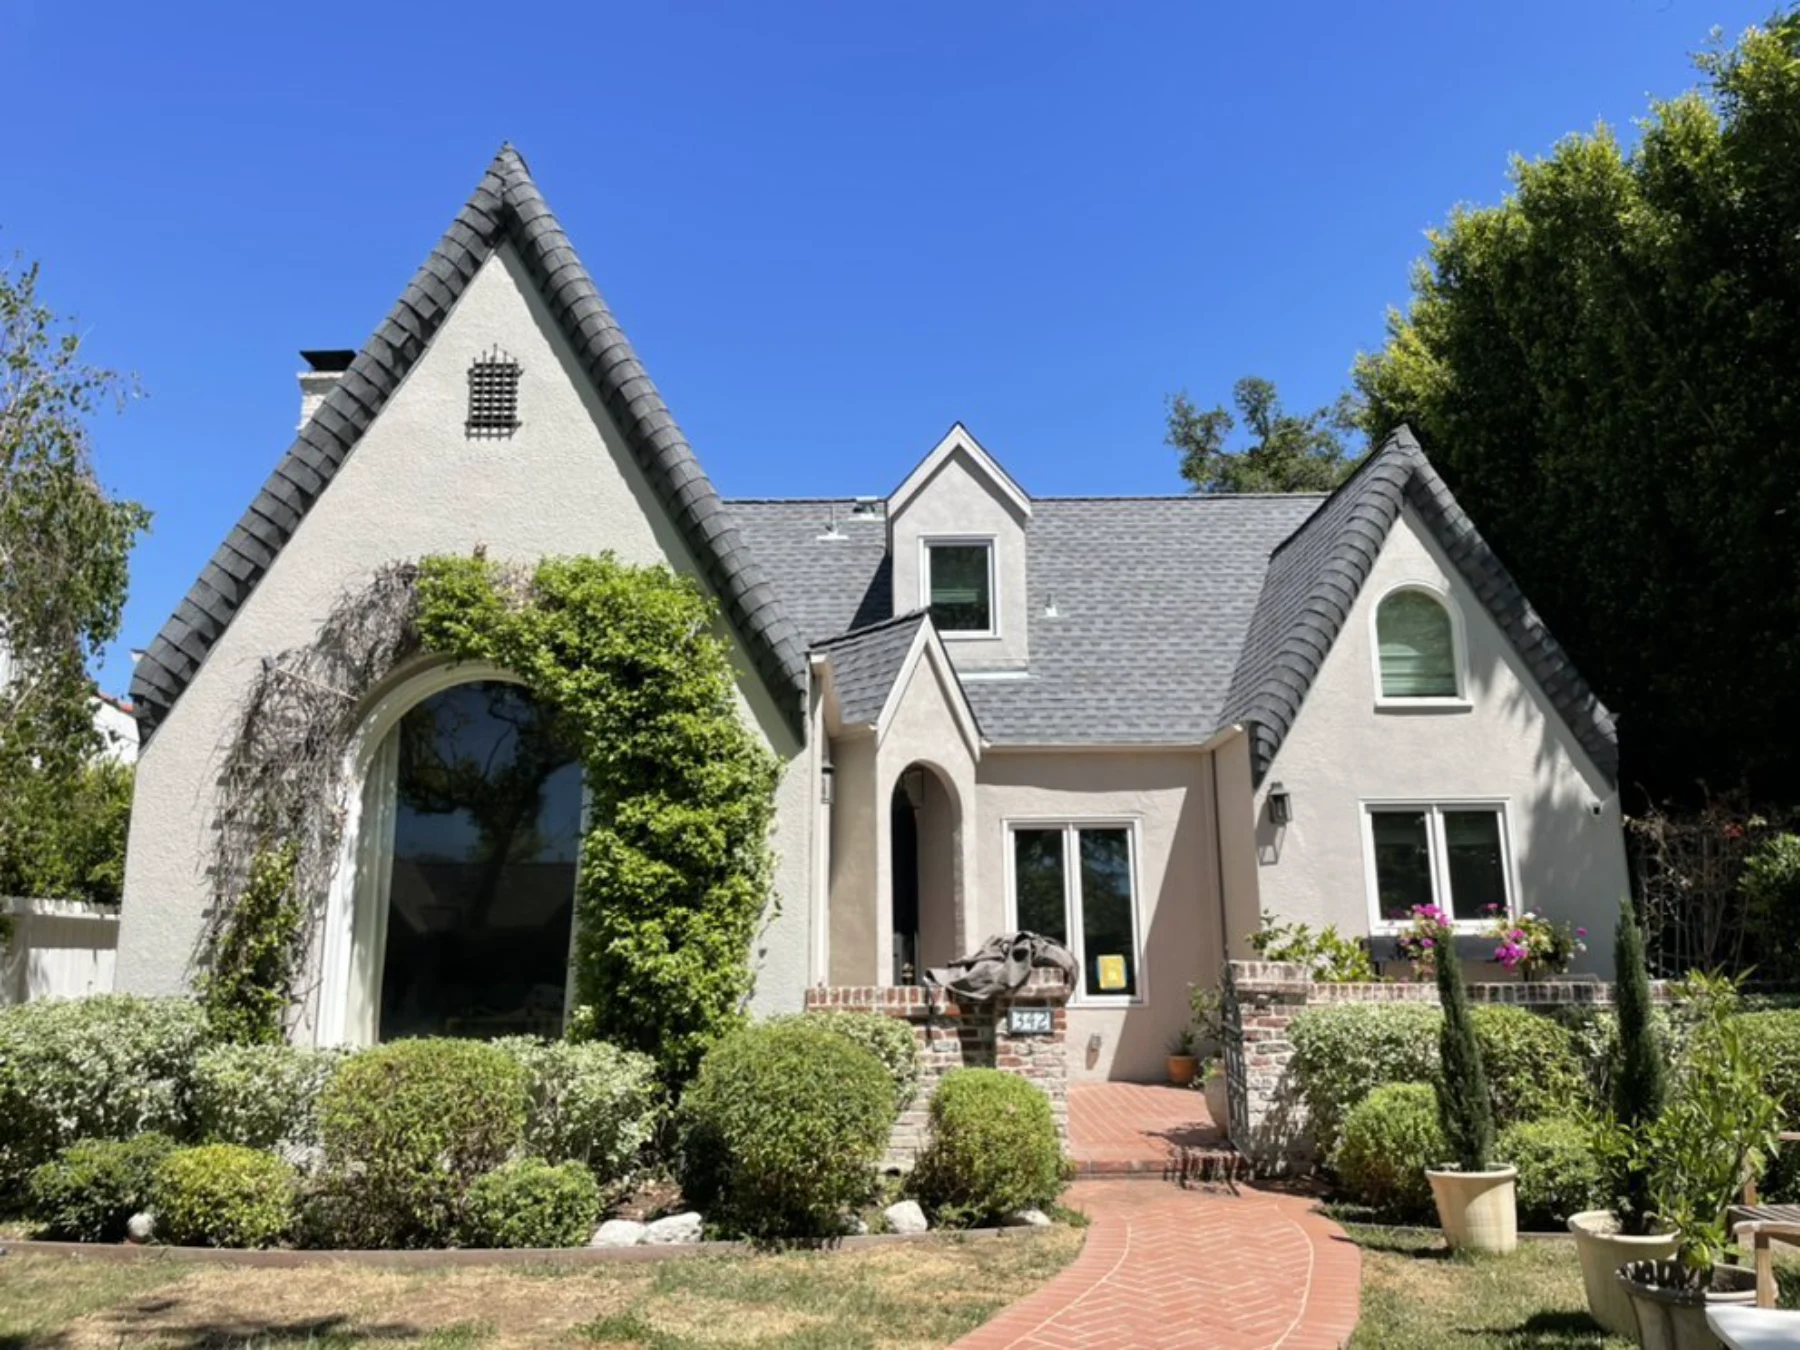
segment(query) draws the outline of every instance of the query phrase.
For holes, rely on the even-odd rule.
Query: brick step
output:
[[[1174,1150],[1164,1159],[1130,1158],[1079,1158],[1072,1161],[1076,1179],[1162,1181],[1185,1184],[1192,1182],[1220,1182],[1235,1188],[1236,1181],[1249,1177],[1247,1162],[1237,1150],[1228,1144],[1210,1147],[1191,1147]]]

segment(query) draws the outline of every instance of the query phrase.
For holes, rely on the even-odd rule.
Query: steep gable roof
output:
[[[847,724],[872,725],[878,720],[927,617],[925,610],[917,610],[850,632],[816,645],[813,650],[827,659],[842,721]]]
[[[669,513],[765,682],[784,702],[784,713],[798,727],[806,678],[802,640],[740,537],[738,530],[515,149],[506,144],[391,310],[299,435],[138,663],[130,691],[144,739],[148,739],[189,684],[221,636],[383,407],[423,353],[480,267],[501,244],[512,244],[655,494]]]
[[[1617,733],[1613,717],[1591,690],[1427,459],[1410,430],[1403,425],[1272,554],[1226,702],[1222,723],[1243,722],[1250,728],[1253,775],[1260,782],[1273,761],[1404,504],[1412,506],[1438,544],[1524,660],[1526,667],[1602,774],[1616,783],[1618,771]]]

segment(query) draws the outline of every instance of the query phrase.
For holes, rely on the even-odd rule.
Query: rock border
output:
[[[577,1266],[656,1261],[700,1255],[770,1254],[774,1249],[741,1240],[604,1248],[548,1248],[383,1250],[313,1249],[247,1249],[63,1242],[24,1239],[0,1241],[0,1250],[17,1255],[61,1256],[120,1262],[147,1260],[185,1261],[195,1264],[274,1269],[337,1264],[408,1270],[522,1266]],[[1050,1229],[1032,1226],[970,1229],[935,1229],[930,1232],[849,1236],[794,1246],[787,1250],[844,1251],[933,1240],[1017,1239]]]

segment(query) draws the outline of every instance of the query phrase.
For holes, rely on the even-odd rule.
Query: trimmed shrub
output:
[[[920,1068],[920,1057],[916,1037],[910,1024],[901,1019],[878,1013],[841,1011],[801,1014],[815,1025],[842,1037],[873,1054],[886,1070],[893,1081],[896,1113],[904,1112],[916,1097]]]
[[[1800,1010],[1774,1010],[1742,1014],[1737,1021],[1743,1045],[1752,1062],[1761,1068],[1764,1088],[1780,1102],[1787,1129],[1800,1128]],[[1800,1203],[1800,1143],[1789,1143],[1778,1149],[1762,1182],[1761,1193],[1766,1200],[1777,1203]]]
[[[866,1199],[895,1117],[893,1083],[875,1056],[841,1036],[800,1018],[751,1025],[730,1035],[709,1051],[681,1104],[680,1173],[686,1198],[725,1226],[755,1237],[776,1238],[830,1235],[839,1230],[846,1210]]]
[[[576,1043],[515,1036],[492,1043],[519,1063],[526,1074],[527,1112],[523,1145],[530,1154],[553,1163],[572,1161],[585,1165],[602,1185],[618,1183],[630,1175],[662,1120],[662,1092],[653,1058],[600,1041]]]
[[[186,998],[144,998],[127,995],[102,995],[76,1000],[47,1000],[0,1009],[0,1195],[16,1191],[33,1168],[54,1158],[63,1149],[82,1139],[124,1139],[148,1132],[181,1134],[192,1065],[204,1036],[204,1021],[199,1005]]]
[[[1469,1012],[1466,990],[1458,963],[1447,958],[1438,962],[1435,973],[1444,1018],[1439,1035],[1440,1066],[1437,1091],[1441,1127],[1455,1163],[1463,1172],[1480,1172],[1488,1169],[1495,1134],[1494,1113],[1483,1056]],[[1451,931],[1447,925],[1439,930],[1444,952],[1454,952]]]
[[[468,1185],[496,1167],[521,1144],[525,1128],[527,1076],[519,1062],[491,1044],[453,1039],[404,1040],[360,1052],[343,1061],[320,1096],[319,1121],[326,1169],[316,1213],[330,1217],[319,1237],[341,1247],[443,1246],[454,1236]]]
[[[152,1179],[157,1168],[177,1146],[168,1136],[149,1132],[129,1140],[83,1140],[62,1151],[57,1158],[34,1169],[28,1183],[29,1214],[43,1226],[43,1236],[57,1240],[89,1242],[117,1242],[125,1239],[127,1219],[148,1205]]]
[[[464,1245],[497,1248],[554,1248],[584,1246],[592,1233],[600,1210],[600,1192],[592,1173],[579,1162],[552,1163],[529,1157],[514,1160],[475,1180],[468,1192],[459,1236]]]
[[[306,1147],[318,1144],[318,1099],[327,1080],[346,1056],[344,1050],[255,1044],[213,1046],[201,1052],[194,1065],[190,1112],[195,1135],[203,1141],[230,1143],[253,1148]]]
[[[296,1175],[290,1166],[270,1153],[228,1144],[214,1144],[176,1150],[167,1156],[152,1176],[151,1195],[159,1239],[172,1245],[251,1248],[271,1245],[285,1238],[295,1225]]]
[[[1344,1121],[1341,1138],[1331,1161],[1341,1183],[1358,1200],[1385,1218],[1404,1221],[1430,1213],[1433,1201],[1424,1169],[1442,1164],[1449,1155],[1439,1121],[1436,1093],[1430,1084],[1406,1083],[1378,1087],[1350,1110]]]
[[[1570,1032],[1549,1017],[1517,1006],[1487,1005],[1472,1009],[1471,1018],[1482,1059],[1496,1121],[1501,1125],[1568,1113],[1572,1108],[1592,1102],[1591,1091]]]
[[[1665,1044],[1652,1017],[1651,996],[1642,935],[1630,898],[1622,898],[1615,930],[1615,1000],[1619,1028],[1620,1058],[1613,1082],[1612,1115],[1621,1131],[1645,1129],[1661,1115],[1668,1093]],[[1608,1178],[1609,1207],[1618,1212],[1624,1233],[1640,1236],[1650,1231],[1654,1206],[1649,1168],[1635,1150],[1617,1151]]]
[[[1375,1088],[1394,1083],[1431,1083],[1437,1066],[1436,1036],[1441,1019],[1437,1008],[1420,1004],[1342,1003],[1307,1009],[1294,1018],[1289,1031],[1296,1051],[1291,1065],[1307,1107],[1311,1133],[1321,1152],[1328,1156],[1336,1146],[1346,1114]]]
[[[911,1187],[945,1226],[967,1226],[987,1220],[1002,1220],[1026,1208],[1045,1205],[1054,1200],[1064,1185],[1064,1162],[1050,1102],[1041,1090],[1019,1076],[990,1069],[958,1069],[944,1076],[930,1102],[931,1137],[911,1176]]]
[[[1523,1227],[1542,1230],[1561,1230],[1571,1214],[1608,1205],[1602,1167],[1592,1148],[1591,1126],[1569,1117],[1550,1117],[1511,1124],[1497,1136],[1494,1153],[1496,1163],[1516,1166],[1518,1173],[1516,1184],[1518,1214]]]

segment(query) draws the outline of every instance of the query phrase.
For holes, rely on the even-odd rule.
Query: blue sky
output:
[[[0,0],[14,171],[0,181],[0,248],[43,261],[45,298],[82,321],[92,359],[136,373],[148,396],[95,429],[103,479],[155,510],[154,530],[137,551],[127,625],[102,681],[123,690],[130,647],[146,644],[292,438],[299,348],[360,346],[507,138],[517,144],[722,493],[742,497],[888,492],[952,421],[961,418],[1034,494],[1170,492],[1182,487],[1162,437],[1163,396],[1182,386],[1210,404],[1246,372],[1275,379],[1289,403],[1312,406],[1342,389],[1354,353],[1379,344],[1386,307],[1403,302],[1425,230],[1458,202],[1493,202],[1504,192],[1506,162],[1602,119],[1627,132],[1648,101],[1694,83],[1688,52],[1767,15],[1773,0],[1516,0],[1508,4],[941,3],[528,5],[156,6]]]

